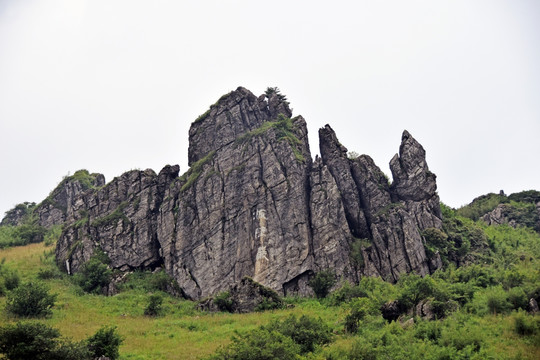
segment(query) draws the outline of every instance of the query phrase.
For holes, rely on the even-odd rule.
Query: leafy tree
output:
[[[98,330],[95,334],[87,339],[88,348],[91,353],[93,358],[97,358],[101,356],[105,356],[113,360],[118,359],[119,355],[119,347],[123,340],[117,332],[115,327],[110,327],[103,327]]]
[[[402,287],[401,293],[398,299],[400,304],[407,309],[411,308],[417,305],[420,301],[432,296],[435,294],[435,283],[431,277],[427,276],[423,278],[415,274],[408,274],[402,276],[399,281],[399,285]]]
[[[26,317],[43,317],[52,314],[52,308],[56,299],[56,294],[49,294],[49,290],[42,282],[30,282],[21,285],[8,294],[8,298],[6,306],[6,310],[17,316]]]
[[[328,295],[330,290],[336,283],[335,274],[331,269],[327,269],[319,272],[307,283],[313,290],[317,298],[324,298]]]

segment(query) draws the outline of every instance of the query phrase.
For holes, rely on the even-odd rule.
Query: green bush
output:
[[[350,308],[350,312],[346,315],[345,320],[345,330],[349,333],[355,333],[358,331],[360,323],[366,316],[370,314],[374,314],[378,311],[376,306],[370,299],[364,298],[357,298],[351,302]]]
[[[52,308],[56,299],[56,294],[49,294],[49,290],[43,283],[37,282],[29,282],[21,285],[9,293],[6,305],[6,310],[14,315],[22,317],[43,317],[52,314]]]
[[[217,306],[220,311],[224,311],[231,312],[233,311],[233,300],[229,291],[224,291],[215,296],[213,300],[215,305]]]
[[[62,232],[62,225],[54,225],[48,230],[47,231],[44,236],[44,242],[45,246],[50,246],[56,243],[60,236]]]
[[[540,320],[536,317],[528,315],[525,311],[519,310],[514,316],[514,331],[519,335],[523,336],[527,336],[534,335],[539,332],[540,324]]]
[[[472,352],[478,352],[484,343],[484,339],[485,335],[483,329],[479,326],[465,326],[456,323],[452,323],[451,326],[447,327],[442,330],[441,337],[438,343],[443,346],[450,347],[454,347],[456,350],[461,351],[469,349]]]
[[[472,310],[480,315],[495,314],[506,313],[512,308],[512,304],[508,300],[508,293],[500,286],[494,286],[496,287],[491,287],[481,292],[475,293],[474,298],[472,304]]]
[[[179,291],[178,285],[173,278],[162,269],[158,269],[157,271],[144,271],[138,270],[131,273],[127,276],[126,281],[118,286],[122,290],[135,289],[147,292],[153,292],[158,291],[167,292],[171,289],[175,289]]]
[[[317,298],[325,298],[328,294],[331,288],[335,285],[336,281],[335,274],[331,269],[327,269],[319,272],[313,278],[309,280],[308,284],[314,292]]]
[[[338,306],[342,304],[350,301],[356,298],[367,297],[368,293],[362,287],[358,285],[351,285],[348,281],[344,281],[339,289],[335,290],[331,295],[332,305]]]
[[[441,323],[438,321],[424,321],[420,320],[415,324],[414,335],[416,338],[424,340],[437,341],[441,336]]]
[[[398,285],[401,289],[398,299],[400,305],[407,309],[413,308],[415,306],[422,300],[426,299],[435,295],[436,291],[436,284],[430,276],[422,277],[415,274],[405,274],[399,280]]]
[[[316,319],[303,315],[299,318],[291,314],[289,317],[282,321],[274,321],[263,328],[271,332],[275,331],[287,337],[290,337],[294,342],[300,346],[300,353],[304,354],[309,352],[313,352],[316,346],[330,343],[332,336],[331,330],[320,318]]]
[[[245,334],[233,337],[232,344],[219,350],[216,354],[210,357],[211,360],[297,360],[300,352],[300,346],[294,342],[291,338],[284,335],[276,331],[270,331],[263,328],[259,328]]]
[[[0,352],[9,360],[28,360],[26,359],[46,360],[51,359],[54,352],[57,346],[57,339],[60,335],[59,331],[41,323],[27,322],[20,322],[15,324],[3,326],[0,330]]]
[[[528,300],[527,295],[523,289],[524,288],[518,287],[516,287],[509,290],[507,296],[508,301],[511,305],[513,309],[523,309],[523,310],[527,309],[528,304]]]
[[[163,297],[158,294],[154,294],[149,297],[149,302],[144,311],[144,315],[151,316],[159,316],[162,310]]]
[[[349,360],[376,360],[380,358],[378,348],[374,346],[368,341],[365,339],[360,338],[355,341],[352,346],[350,353],[348,357]]]
[[[332,339],[332,333],[330,328],[320,319],[314,319],[304,315],[299,318],[293,315],[282,321],[276,320],[271,322],[267,325],[243,334],[238,334],[233,337],[230,345],[221,349],[209,359],[218,360],[229,360],[233,359],[244,360],[264,360],[301,359],[300,355],[305,355],[315,350],[317,346],[321,346],[329,343]]]
[[[112,360],[118,359],[119,355],[119,347],[123,341],[120,335],[116,332],[116,327],[103,327],[98,330],[95,334],[87,339],[88,348],[91,353],[92,358],[97,358],[101,356],[105,356]]]
[[[38,278],[42,280],[46,280],[60,278],[62,277],[62,274],[58,268],[54,267],[46,267],[48,268],[43,268],[38,271],[37,276]]]
[[[112,272],[106,264],[108,260],[103,252],[98,252],[90,258],[90,260],[83,265],[80,270],[74,277],[76,282],[85,292],[94,293],[99,293],[103,287],[108,285],[110,283]]]

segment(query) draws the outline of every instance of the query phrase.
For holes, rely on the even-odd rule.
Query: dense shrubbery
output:
[[[118,359],[119,355],[119,347],[123,340],[117,332],[115,327],[110,327],[103,327],[98,330],[95,334],[87,339],[87,345],[90,352],[93,358],[97,358],[103,356],[107,357],[112,360]]]
[[[76,282],[84,291],[94,293],[100,293],[103,287],[108,285],[111,279],[112,271],[107,264],[109,261],[106,255],[101,251],[96,251],[89,261],[83,265],[78,273],[76,273],[74,277]]]
[[[52,314],[51,308],[53,307],[56,299],[56,295],[50,294],[47,286],[40,282],[30,282],[20,285],[9,293],[6,305],[6,310],[14,315],[22,317],[44,317]]]
[[[229,291],[223,291],[215,296],[213,300],[214,304],[217,306],[220,311],[231,312],[233,311],[233,300]]]
[[[180,292],[178,285],[171,276],[169,276],[162,268],[155,271],[136,271],[128,275],[126,281],[118,286],[120,290],[136,289],[148,292],[160,291],[165,292],[171,291]]]
[[[491,193],[486,195],[481,196],[475,199],[468,205],[462,207],[457,210],[457,215],[471,219],[475,221],[479,219],[482,216],[496,208],[499,204],[508,202],[508,198],[504,195]]]
[[[262,326],[250,332],[238,335],[233,338],[233,342],[229,346],[218,351],[218,353],[210,358],[214,360],[236,359],[240,360],[251,359],[255,360],[288,359],[299,359],[299,355],[312,352],[319,346],[327,344],[331,341],[332,337],[331,329],[320,319],[315,319],[304,315],[299,318],[292,315],[282,321],[274,321],[265,326]]]
[[[37,219],[32,216],[22,224],[17,226],[12,226],[8,225],[4,226],[0,226],[0,248],[4,248],[14,246],[23,246],[32,243],[41,242],[48,233],[46,229],[38,225],[37,224]]]
[[[30,359],[39,360],[89,360],[97,358],[104,355],[112,360],[118,359],[119,354],[118,349],[122,341],[120,337],[116,332],[115,328],[111,327],[101,328],[96,334],[81,342],[72,342],[68,340],[60,338],[60,333],[58,330],[37,322],[20,322],[15,324],[3,326],[0,330],[0,354],[4,354],[5,358],[9,360],[26,360]]]
[[[144,311],[144,314],[148,316],[157,316],[161,314],[162,309],[163,297],[159,294],[152,294],[149,298],[149,302]]]
[[[332,269],[329,269],[318,272],[308,283],[314,292],[317,298],[325,298],[329,294],[330,290],[336,283],[336,278],[335,274]]]
[[[540,233],[540,215],[537,210],[535,205],[540,201],[540,192],[532,190],[507,195],[501,194],[488,194],[477,198],[470,204],[460,208],[455,212],[459,215],[476,221],[484,215],[494,209],[500,204],[505,204],[504,215],[508,221],[515,222],[517,225],[531,228]]]

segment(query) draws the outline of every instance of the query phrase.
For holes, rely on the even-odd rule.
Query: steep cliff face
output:
[[[429,171],[425,159],[425,151],[407,131],[403,133],[399,156],[397,153],[390,163],[394,179],[391,187],[384,174],[375,164],[369,156],[363,155],[353,159],[347,159],[347,149],[340,144],[333,130],[328,125],[319,131],[322,160],[329,168],[335,179],[343,201],[345,213],[352,214],[347,217],[351,234],[359,239],[362,255],[362,265],[359,270],[362,275],[379,276],[387,280],[396,281],[402,273],[414,272],[423,275],[430,273],[431,258],[427,260],[421,235],[421,230],[431,227],[442,228],[442,223],[434,175]],[[431,265],[434,271],[437,265]]]
[[[275,117],[269,100],[255,97],[241,87],[214,106],[208,118],[191,126],[190,137],[198,136],[198,142],[190,142],[191,169],[181,178],[175,181],[168,190],[158,226],[158,238],[164,250],[165,264],[190,298],[203,297],[223,290],[247,276],[277,290],[297,275],[312,268],[310,248],[309,194],[308,190],[311,161],[305,121],[300,117],[289,119],[290,111],[283,101],[273,107],[283,107],[285,113]],[[197,133],[196,129],[206,128],[206,121],[213,127],[222,122],[235,131],[223,133],[210,131]]]
[[[176,279],[185,296],[198,299],[227,289],[247,276],[281,293],[310,294],[307,281],[321,269],[333,269],[337,276],[356,282],[362,276],[380,276],[394,282],[403,273],[412,271],[424,275],[437,268],[437,262],[426,258],[421,233],[425,228],[442,226],[434,175],[427,168],[424,149],[405,130],[399,154],[390,161],[394,181],[391,186],[383,173],[366,154],[351,160],[329,125],[319,131],[321,158],[312,159],[308,142],[306,122],[301,116],[293,117],[284,96],[274,89],[258,97],[241,87],[223,97],[192,124],[189,134],[189,170],[178,178],[178,166],[167,166],[157,176],[152,170],[128,172],[105,185],[96,176],[96,185],[88,189],[77,189],[75,184],[67,186],[55,202],[61,212],[42,211],[44,224],[64,223],[64,229],[56,249],[57,261],[69,272],[76,272],[98,247],[109,256],[113,268],[124,270],[162,266]]]
[[[130,171],[115,179],[103,187],[80,193],[75,199],[67,215],[68,221],[57,244],[56,251],[57,262],[69,273],[76,272],[84,262],[88,261],[97,247],[103,250],[109,257],[111,267],[122,270],[129,270],[137,268],[153,268],[161,265],[163,261],[160,252],[160,246],[157,241],[156,228],[157,217],[165,188],[178,174],[179,166],[167,166],[157,176],[153,170],[140,171],[136,170]]]
[[[90,193],[95,188],[100,187],[105,185],[105,177],[101,174],[95,173],[91,174],[86,170],[78,170],[74,175],[64,178],[56,188],[51,193],[47,198],[38,205],[34,211],[38,215],[39,221],[39,225],[48,228],[58,224],[70,223],[72,219],[70,219],[80,206],[77,202],[81,194],[89,191]]]

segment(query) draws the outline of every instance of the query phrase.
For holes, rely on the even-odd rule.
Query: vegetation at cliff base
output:
[[[540,355],[540,315],[530,315],[529,300],[540,298],[540,235],[527,227],[489,226],[454,215],[461,226],[452,230],[470,241],[470,226],[481,231],[488,245],[467,262],[456,265],[450,256],[444,270],[422,278],[416,275],[404,275],[397,284],[390,284],[378,278],[362,278],[358,284],[340,283],[324,298],[285,298],[285,308],[248,314],[212,313],[197,310],[194,302],[173,297],[164,291],[171,282],[163,271],[153,273],[137,271],[128,276],[119,294],[110,297],[86,293],[66,275],[42,276],[49,269],[52,274],[58,274],[47,247],[42,243],[1,250],[0,283],[12,284],[0,298],[0,319],[2,331],[7,331],[26,322],[7,311],[8,300],[15,289],[41,277],[50,294],[57,294],[51,314],[37,321],[53,330],[50,350],[83,354],[88,351],[87,340],[102,328],[115,330],[122,342],[118,344],[118,359],[142,359],[153,358],[176,359],[243,359],[250,354],[269,359],[285,358],[326,359],[519,359],[537,359]],[[469,256],[479,250],[471,246]],[[9,280],[16,273],[20,280]]]
[[[402,275],[395,285],[374,277],[362,277],[355,285],[337,278],[331,269],[314,273],[309,282],[313,292],[313,297],[287,297],[279,300],[281,306],[261,306],[252,313],[231,313],[231,292],[223,292],[212,299],[220,311],[212,312],[199,310],[198,303],[170,295],[181,291],[169,275],[159,268],[154,271],[135,270],[121,277],[115,296],[103,296],[101,290],[117,273],[108,268],[106,255],[98,251],[76,276],[68,276],[56,268],[52,244],[43,242],[0,249],[0,359],[42,358],[69,359],[92,359],[99,353],[118,360],[167,359],[347,359],[540,359],[540,315],[536,311],[540,296],[540,234],[527,224],[528,214],[511,222],[489,227],[482,221],[460,215],[463,211],[442,205],[444,221],[441,229],[429,228],[422,232],[427,255],[432,258],[440,257],[444,268],[424,277],[413,274]],[[513,204],[517,209],[530,198],[535,199],[536,193],[523,193],[502,204]],[[351,257],[358,266],[363,261],[353,246]],[[353,244],[367,241],[356,239]]]

